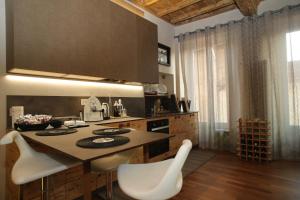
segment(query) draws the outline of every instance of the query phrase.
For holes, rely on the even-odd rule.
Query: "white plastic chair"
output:
[[[19,132],[15,131],[11,131],[2,137],[0,141],[0,145],[9,144],[15,142],[20,152],[20,155],[13,167],[11,174],[12,181],[17,185],[20,185],[20,193],[19,195],[21,200],[23,198],[22,189],[22,185],[42,178],[42,199],[48,199],[48,188],[47,190],[48,182],[48,176],[67,169],[74,165],[79,164],[78,163],[68,158],[64,157],[51,157],[48,155],[43,153],[37,152],[29,146],[27,142],[24,139]]]
[[[118,169],[118,179],[119,185],[122,191],[129,196],[136,199],[145,200],[159,200],[168,199],[174,196],[180,192],[183,183],[182,174],[181,170],[185,162],[192,147],[192,142],[189,140],[184,140],[182,145],[174,158],[159,162],[147,164],[125,164],[121,165]]]

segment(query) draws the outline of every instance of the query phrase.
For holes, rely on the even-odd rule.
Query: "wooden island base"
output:
[[[97,188],[105,186],[105,174],[100,174],[90,173],[84,176],[84,171],[85,169],[83,163],[64,171],[50,176],[49,177],[49,196],[50,200],[72,200],[80,197],[84,195],[84,188],[89,188],[91,192],[96,190]],[[129,163],[139,163],[159,161],[175,155],[183,140],[186,139],[191,139],[194,145],[198,145],[198,138],[196,133],[198,132],[197,119],[197,113],[189,113],[189,114],[169,116],[164,118],[168,118],[170,123],[170,134],[175,137],[170,138],[170,151],[162,155],[149,159],[147,149],[148,148],[138,147],[136,152]],[[5,200],[17,200],[19,196],[19,186],[15,185],[10,179],[12,167],[19,156],[19,152],[17,147],[14,143],[6,147],[6,196]],[[23,185],[23,200],[41,200],[41,179],[33,182]],[[106,126],[115,127],[128,127],[145,131],[147,130],[147,120],[143,120],[106,124]],[[56,153],[44,146],[34,143],[29,143],[33,148],[39,151],[47,153]],[[116,175],[116,171],[113,174],[113,180],[117,180]]]

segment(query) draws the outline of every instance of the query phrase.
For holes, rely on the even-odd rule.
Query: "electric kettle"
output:
[[[110,113],[109,104],[107,103],[102,103],[103,115],[103,119],[106,120],[110,119]]]

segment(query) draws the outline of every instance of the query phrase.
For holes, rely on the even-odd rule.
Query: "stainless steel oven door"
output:
[[[149,145],[149,153],[148,157],[151,158],[165,153],[169,151],[169,139],[167,139],[153,143]],[[162,119],[164,120],[160,120],[152,121],[148,122],[147,127],[148,131],[153,132],[153,134],[158,133],[170,134],[169,133],[169,123],[168,119]]]

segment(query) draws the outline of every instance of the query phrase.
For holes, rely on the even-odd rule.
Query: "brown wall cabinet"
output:
[[[133,82],[137,82],[158,83],[157,47],[157,26],[150,22],[109,1],[90,0],[92,1],[76,0],[44,1],[27,0],[6,0],[7,22],[7,72],[28,73],[28,70],[57,73],[52,75],[66,78],[70,75],[78,75]]]

